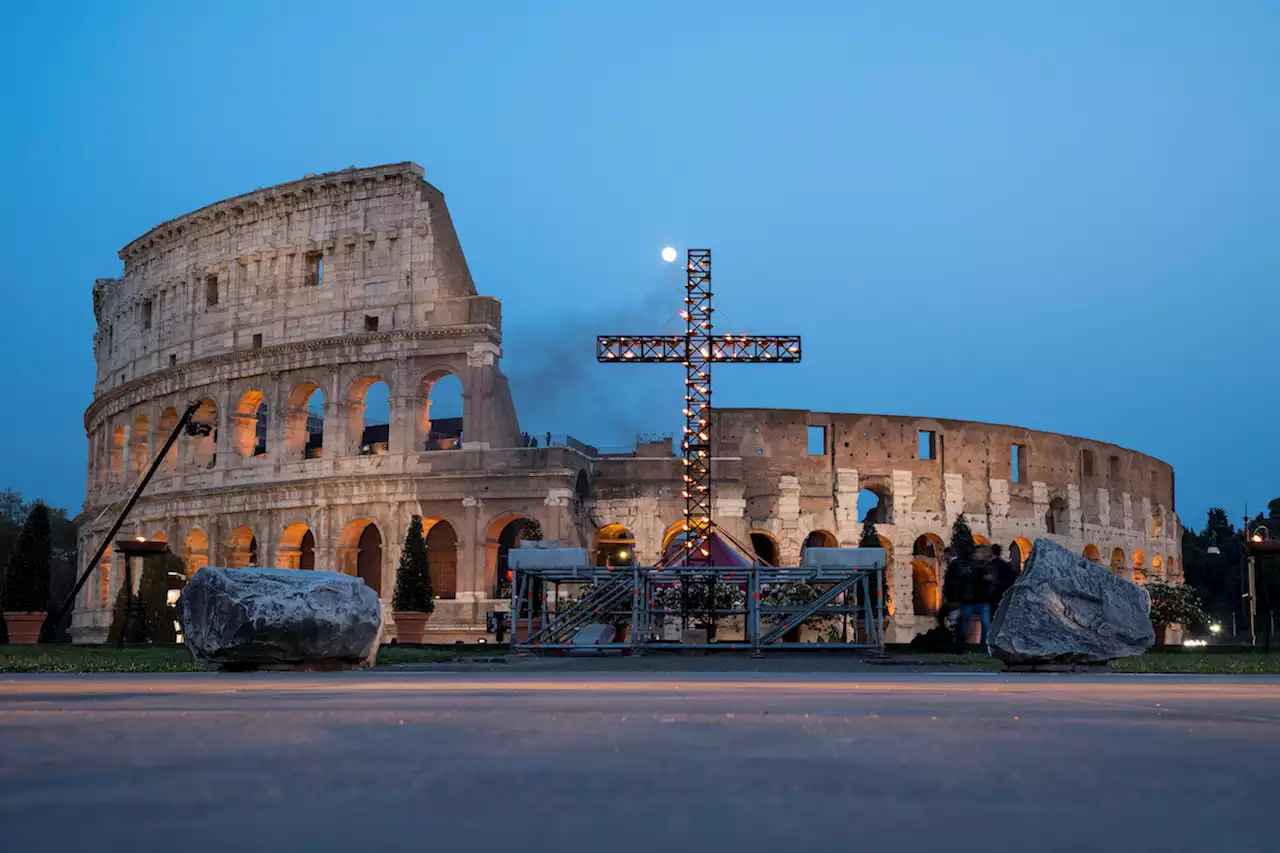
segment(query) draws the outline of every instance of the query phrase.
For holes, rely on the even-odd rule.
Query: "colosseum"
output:
[[[208,437],[181,437],[135,508],[122,534],[166,541],[191,573],[205,564],[334,570],[356,575],[378,591],[388,612],[403,535],[413,514],[423,516],[437,607],[429,625],[437,642],[486,637],[486,612],[506,608],[506,551],[532,531],[608,558],[628,548],[642,561],[656,560],[678,528],[682,510],[679,463],[669,439],[639,440],[633,452],[608,454],[568,436],[525,436],[503,372],[501,303],[477,292],[444,201],[416,163],[403,163],[317,175],[221,201],[157,226],[122,249],[123,275],[94,284],[96,386],[85,420],[89,451],[80,553],[85,564],[128,493],[190,402],[201,401],[197,418],[213,427]],[[930,625],[939,605],[939,557],[953,519],[963,511],[980,540],[1004,543],[1019,561],[1036,537],[1052,538],[1129,577],[1179,575],[1181,531],[1174,508],[1174,470],[1156,458],[1101,442],[1008,426],[930,418],[762,409],[727,409],[714,412],[715,523],[771,562],[795,564],[805,544],[856,544],[864,515],[871,514],[888,555],[893,613],[889,640],[904,640]],[[123,572],[109,551],[76,603],[72,634],[80,643],[103,640]],[[457,410],[442,409],[443,388],[456,387]]]

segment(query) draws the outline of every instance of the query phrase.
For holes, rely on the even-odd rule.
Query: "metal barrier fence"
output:
[[[884,644],[883,559],[878,564],[859,567],[643,567],[639,566],[605,567],[522,568],[514,571],[511,604],[513,649],[530,651],[592,648],[596,649],[705,648],[762,651],[768,649],[882,649]],[[620,640],[586,646],[572,642],[578,631],[590,624],[626,625],[626,635]],[[709,636],[704,640],[673,642],[660,639],[664,624],[676,616],[684,629],[690,620],[700,620]],[[787,637],[814,617],[831,622],[828,639],[820,642],[800,642]],[[743,638],[715,641],[711,639],[720,620],[742,619]],[[576,588],[580,595],[566,600],[560,596],[564,585]],[[700,603],[690,603],[700,595],[705,596]]]

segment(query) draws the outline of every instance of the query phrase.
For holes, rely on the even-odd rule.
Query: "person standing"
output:
[[[985,545],[978,548],[968,560],[957,558],[961,565],[958,570],[957,583],[960,606],[960,613],[956,628],[956,644],[961,647],[967,645],[969,628],[972,619],[979,619],[981,627],[980,643],[985,647],[990,626],[989,596],[993,585],[990,566],[992,554],[990,547]]]
[[[1014,584],[1017,578],[1017,573],[1012,564],[1002,558],[1002,546],[994,544],[990,546],[992,557],[989,566],[992,585],[989,601],[990,616],[993,618],[1003,597]]]

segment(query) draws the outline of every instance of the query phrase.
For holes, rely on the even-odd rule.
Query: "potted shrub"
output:
[[[393,601],[393,616],[399,643],[421,644],[424,638],[426,623],[435,606],[427,562],[427,555],[421,516],[414,514],[406,536],[396,579],[396,585]]]
[[[1208,617],[1203,610],[1198,597],[1192,589],[1183,584],[1170,584],[1160,581],[1152,581],[1142,585],[1150,597],[1150,617],[1156,637],[1156,645],[1166,645],[1166,629],[1176,625],[1180,625],[1190,630],[1208,621]]]
[[[51,530],[49,510],[42,502],[35,502],[6,566],[2,606],[10,644],[33,645],[39,641],[40,631],[46,617],[49,597],[49,574],[51,558]]]

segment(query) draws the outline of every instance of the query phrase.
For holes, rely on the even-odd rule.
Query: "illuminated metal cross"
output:
[[[685,334],[660,336],[610,335],[598,337],[597,361],[617,363],[682,363],[686,366],[685,419],[681,447],[682,451],[685,510],[684,526],[688,566],[705,566],[711,563],[708,537],[712,529],[711,432],[711,364],[717,362],[744,363],[796,363],[801,357],[799,336],[714,335],[712,322],[711,253],[709,249],[690,249],[687,253],[686,309],[680,313],[686,322]]]

